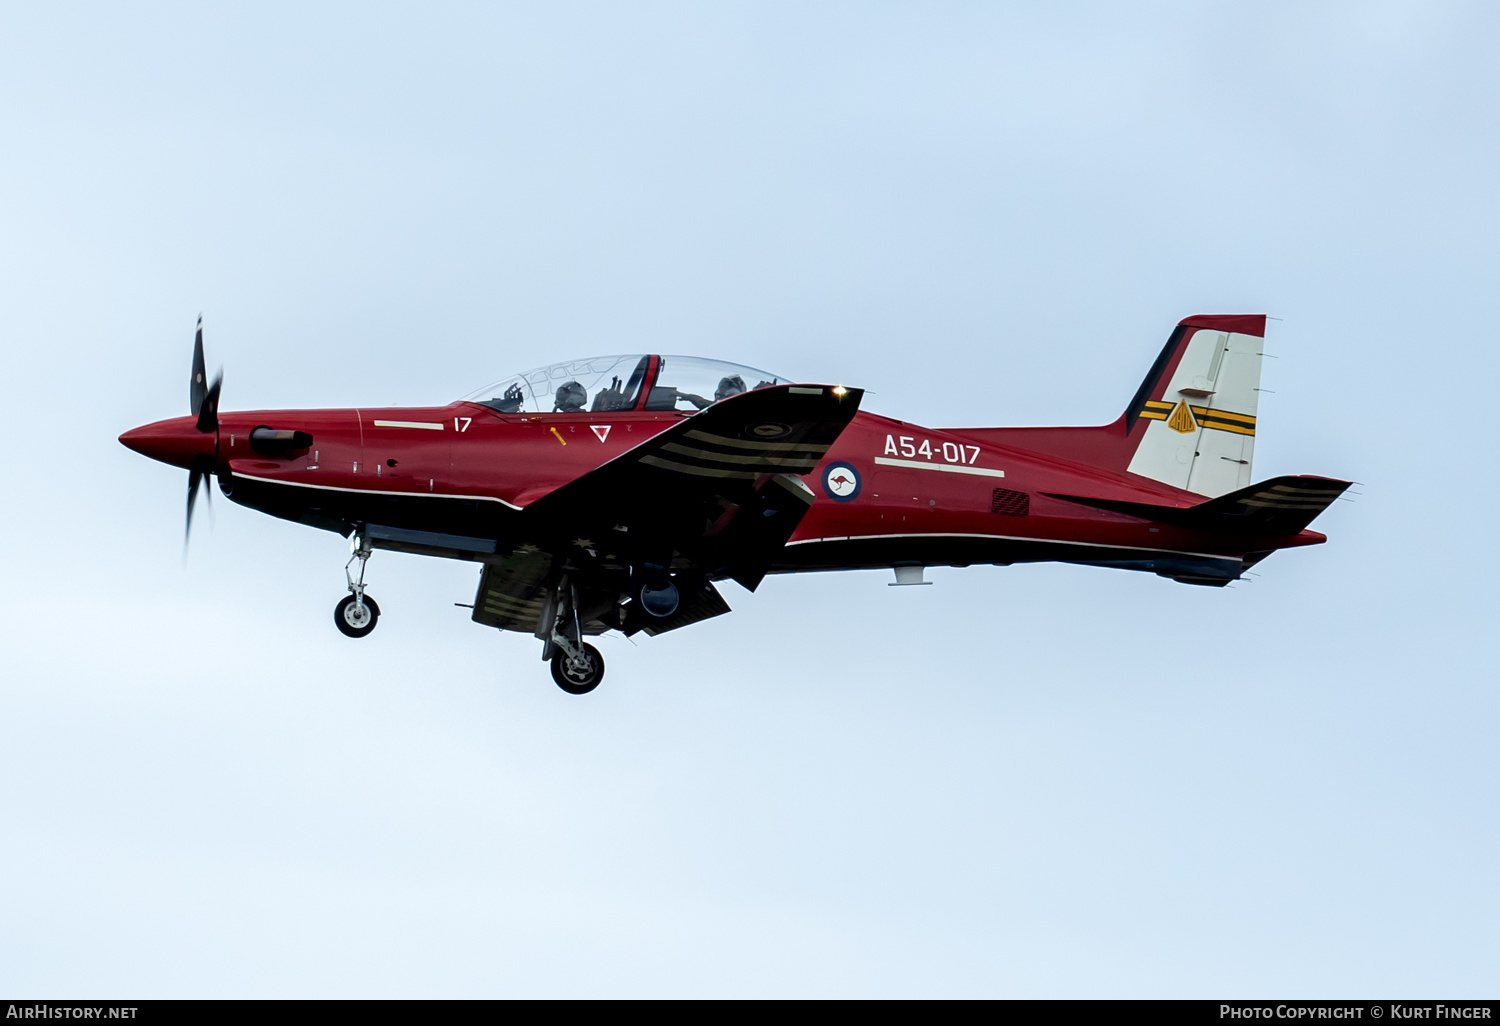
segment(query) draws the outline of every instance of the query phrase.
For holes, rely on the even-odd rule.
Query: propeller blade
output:
[[[190,382],[190,410],[196,421],[196,429],[200,432],[218,434],[218,409],[223,377],[222,370],[217,374],[211,384],[207,382],[203,342],[202,317],[200,313],[198,320],[193,353],[192,376]],[[185,515],[184,558],[185,560],[198,493],[205,481],[216,470],[216,456],[195,456],[190,467]],[[207,501],[212,514],[212,487],[208,487]]]
[[[218,419],[217,414],[223,375],[221,370],[216,376],[203,398],[200,408],[196,412],[197,418],[196,429],[201,432],[218,432]]]
[[[203,346],[202,315],[198,319],[198,323],[193,355],[192,374],[190,385],[190,413],[195,416],[199,415],[208,389]]]
[[[184,543],[184,551],[186,549],[190,535],[196,497],[205,473],[195,464],[190,470],[187,497]]]

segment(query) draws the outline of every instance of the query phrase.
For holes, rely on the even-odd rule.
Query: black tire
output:
[[[337,605],[334,612],[335,623],[340,632],[351,638],[363,638],[372,632],[377,624],[380,613],[378,605],[368,594],[362,598],[367,617],[360,616],[355,610],[356,596],[351,594],[341,600]]]
[[[601,681],[604,674],[604,660],[595,646],[585,643],[581,647],[584,654],[590,661],[586,668],[575,665],[564,652],[559,649],[551,659],[551,673],[558,687],[569,694],[576,695],[587,694],[596,688]]]

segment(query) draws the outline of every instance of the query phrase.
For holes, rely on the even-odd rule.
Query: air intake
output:
[[[992,490],[991,512],[998,515],[1014,517],[1025,517],[1029,515],[1029,493],[1003,488],[996,488]]]

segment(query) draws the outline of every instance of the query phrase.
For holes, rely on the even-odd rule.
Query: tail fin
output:
[[[978,439],[1052,455],[1114,471],[1133,473],[1208,497],[1217,497],[1250,485],[1265,319],[1262,315],[1196,315],[1180,321],[1122,416],[1111,424],[1097,427],[958,428],[949,430]]]
[[[1214,498],[1250,485],[1265,324],[1265,315],[1190,316],[1179,323],[1126,410],[1122,424],[1131,452],[1127,471]]]

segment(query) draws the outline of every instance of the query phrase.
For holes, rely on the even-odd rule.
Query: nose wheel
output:
[[[373,598],[367,595],[360,596],[351,594],[343,598],[336,606],[334,616],[336,627],[345,635],[352,638],[363,638],[373,631],[377,623],[380,613],[378,605]]]
[[[335,624],[340,632],[351,638],[363,638],[373,631],[378,621],[380,611],[377,603],[365,593],[364,581],[366,565],[372,551],[361,530],[352,536],[352,554],[346,565],[346,579],[350,593],[337,604],[334,613]],[[350,568],[357,559],[359,563],[358,577],[351,573]]]
[[[573,647],[577,655],[571,654],[559,648],[551,658],[551,673],[558,687],[569,694],[577,695],[587,694],[596,688],[602,679],[604,672],[604,662],[598,650],[591,644],[584,643]]]

